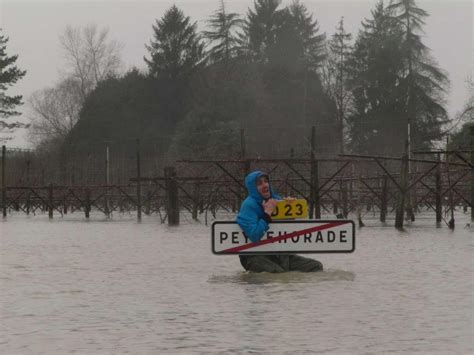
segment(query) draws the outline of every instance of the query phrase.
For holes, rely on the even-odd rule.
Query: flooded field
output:
[[[0,223],[0,353],[110,353],[273,352],[298,351],[377,354],[382,352],[469,353],[473,352],[473,252],[474,228],[467,226],[469,216],[459,214],[456,231],[434,227],[434,216],[424,216],[404,231],[397,231],[391,226],[383,227],[375,220],[364,220],[368,226],[357,230],[357,247],[353,254],[311,255],[324,263],[326,269],[323,273],[249,274],[244,272],[236,256],[213,256],[210,250],[210,227],[189,221],[176,229],[161,225],[155,217],[149,217],[139,224],[131,218],[107,221],[97,216],[85,222],[80,214],[50,221],[46,216],[10,216]]]

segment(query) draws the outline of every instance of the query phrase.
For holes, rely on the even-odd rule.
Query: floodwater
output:
[[[149,217],[139,224],[129,217],[107,221],[96,215],[87,222],[79,214],[49,221],[45,216],[10,216],[0,223],[0,354],[33,353],[62,354],[68,352],[103,354],[116,353],[265,352],[305,352],[377,354],[384,352],[409,353],[473,353],[473,250],[474,230],[468,226],[468,215],[457,216],[457,230],[434,227],[433,216],[425,216],[401,233],[390,226],[383,227],[375,220],[365,220],[367,226],[357,230],[357,247],[353,254],[312,254],[327,267],[323,273],[250,274],[243,272],[236,256],[215,256],[211,254],[210,227],[189,221],[176,229],[161,225],[157,218]]]

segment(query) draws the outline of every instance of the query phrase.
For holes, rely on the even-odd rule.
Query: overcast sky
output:
[[[31,0],[0,0],[0,26],[6,35],[10,38],[7,49],[9,55],[19,54],[18,67],[27,70],[27,75],[10,90],[10,94],[22,94],[26,99],[32,92],[56,84],[64,65],[64,61],[58,39],[59,35],[67,25],[79,26],[91,23],[109,27],[110,37],[123,43],[123,61],[126,69],[132,67],[145,68],[143,57],[146,53],[145,45],[152,38],[152,25],[173,3],[181,8],[193,21],[197,21],[200,29],[204,29],[206,20],[219,6],[219,0],[167,0],[131,1],[92,0],[86,1],[71,0],[53,1]],[[426,20],[424,43],[432,49],[432,54],[441,68],[447,71],[451,82],[450,90],[447,96],[447,107],[451,116],[461,109],[467,98],[466,79],[473,73],[473,3],[469,0],[418,0],[417,4],[431,15]],[[333,32],[341,16],[344,16],[347,31],[356,34],[363,19],[370,16],[370,12],[377,0],[302,0],[318,21],[322,32],[330,36]],[[253,0],[226,0],[228,11],[245,14],[249,6],[253,5]],[[15,139],[9,142],[8,146],[27,146],[24,130],[17,133]],[[23,113],[22,120],[27,120],[28,112],[26,105],[20,109]],[[284,0],[282,4],[289,4],[289,0]]]

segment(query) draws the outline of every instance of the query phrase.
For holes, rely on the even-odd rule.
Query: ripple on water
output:
[[[292,283],[296,283],[300,284],[321,282],[326,281],[355,281],[355,273],[348,271],[332,269],[328,269],[321,272],[313,272],[309,273],[297,272],[273,273],[261,272],[263,273],[256,273],[240,271],[235,273],[222,275],[213,275],[209,277],[208,282],[216,284],[236,283],[261,284],[282,283],[280,284]]]

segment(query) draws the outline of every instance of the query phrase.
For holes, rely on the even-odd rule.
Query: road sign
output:
[[[310,253],[352,253],[355,249],[355,229],[354,222],[349,220],[300,220],[298,221],[274,221],[270,224],[270,228],[265,234],[260,241],[253,243],[242,231],[238,224],[232,221],[217,221],[212,224],[212,252],[217,255],[240,254],[250,255],[255,254],[277,254]]]
[[[274,211],[271,216],[272,220],[290,219],[303,218],[308,218],[308,207],[307,203],[305,199],[297,199],[295,200],[287,201],[285,200],[279,201]]]

